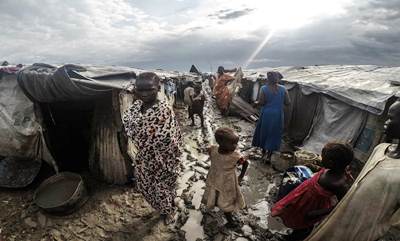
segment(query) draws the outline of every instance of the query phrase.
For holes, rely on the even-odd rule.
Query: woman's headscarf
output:
[[[275,85],[279,83],[279,82],[283,77],[281,73],[276,71],[269,71],[267,74],[267,82],[272,85]]]
[[[220,75],[224,74],[224,70],[225,71],[223,66],[219,66],[217,70],[217,73]]]

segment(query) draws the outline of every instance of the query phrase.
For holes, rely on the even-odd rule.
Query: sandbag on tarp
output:
[[[353,107],[335,99],[325,96],[321,96],[320,99],[318,108],[310,134],[304,142],[304,145],[302,149],[316,153],[320,153],[324,145],[329,142],[334,141],[348,142],[354,144],[360,134],[361,131],[364,127],[367,117],[367,112]]]
[[[0,156],[11,156],[24,159],[33,160],[44,160],[52,165],[56,168],[54,160],[50,154],[44,141],[41,127],[36,118],[34,109],[34,105],[25,95],[19,86],[16,79],[16,75],[12,74],[10,75],[3,75],[0,82]]]

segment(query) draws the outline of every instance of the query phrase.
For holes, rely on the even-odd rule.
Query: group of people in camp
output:
[[[348,240],[376,241],[391,228],[400,226],[400,153],[400,145],[388,143],[377,145],[358,177],[354,180],[349,167],[354,158],[353,148],[348,143],[330,142],[323,147],[321,154],[323,168],[305,181],[287,188],[272,207],[271,214],[294,231],[286,236],[286,240],[307,240],[311,241]],[[166,224],[174,223],[176,210],[175,204],[176,192],[175,187],[180,170],[180,162],[182,138],[173,109],[162,100],[157,99],[160,79],[156,73],[141,73],[136,80],[134,93],[137,98],[123,116],[123,122],[126,134],[137,147],[137,154],[133,161],[134,179],[136,188],[145,198],[164,218]],[[225,213],[228,228],[234,228],[238,226],[233,217],[232,213],[246,207],[245,199],[240,188],[240,184],[245,175],[249,162],[237,149],[239,137],[232,128],[220,127],[214,133],[217,145],[213,145],[208,148],[211,163],[206,182],[206,187],[203,197],[203,202],[209,210],[216,206]],[[275,151],[279,151],[283,130],[283,107],[290,104],[288,92],[280,82],[283,77],[279,72],[270,71],[266,76],[266,82],[261,88],[258,100],[255,104],[261,107],[260,115],[253,138],[252,145],[262,150],[263,155],[262,160],[268,162]],[[230,95],[227,85],[233,79],[221,66],[213,81],[213,93],[216,99],[217,107],[224,113],[228,112]],[[189,117],[194,125],[194,114],[199,115],[204,127],[203,107],[206,100],[200,84],[196,83],[185,90],[185,102],[188,106]],[[400,101],[395,103],[389,108],[388,119],[385,123],[386,135],[391,139],[400,139]],[[242,167],[239,176],[236,172],[238,166]]]

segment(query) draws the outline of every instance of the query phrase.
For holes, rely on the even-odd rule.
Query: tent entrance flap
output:
[[[88,170],[89,167],[88,160],[90,145],[90,134],[92,119],[94,108],[94,101],[89,101],[77,101],[59,102],[40,104],[43,114],[43,119],[46,130],[46,138],[50,149],[59,167],[60,171],[65,171],[78,172]]]

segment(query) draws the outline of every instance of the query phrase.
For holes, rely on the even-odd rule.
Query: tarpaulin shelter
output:
[[[189,71],[191,73],[198,74],[196,75],[201,75],[201,73],[195,65],[192,65]]]
[[[253,83],[251,90],[247,89],[248,95],[252,97],[251,101],[255,99],[262,84],[260,79],[270,70],[279,71],[284,77],[282,83],[286,86],[293,103],[285,109],[285,131],[287,136],[296,143],[300,144],[303,149],[317,153],[321,151],[324,144],[330,141],[342,141],[349,142],[354,146],[357,159],[365,161],[375,146],[381,141],[383,134],[383,124],[388,106],[399,96],[400,87],[396,85],[400,80],[400,67],[386,67],[367,65],[329,65],[325,66],[293,67],[263,68],[245,71],[245,79]]]
[[[0,156],[16,155],[37,160],[44,160],[60,171],[77,171],[83,168],[88,169],[107,182],[119,184],[126,183],[130,176],[130,160],[126,154],[130,150],[122,150],[120,145],[122,128],[121,115],[132,100],[132,95],[127,92],[137,75],[145,70],[126,67],[108,66],[84,66],[72,65],[54,66],[46,64],[34,64],[24,68],[13,74],[3,75],[0,84],[2,90],[0,96],[1,103],[0,136]],[[174,78],[183,79],[185,74],[172,71],[154,70],[164,80]],[[164,82],[158,98],[165,98],[169,92],[165,90]]]
[[[20,68],[13,66],[9,66],[5,67],[0,67],[0,151],[0,156],[6,157],[9,156],[26,159],[30,159],[34,161],[40,160],[44,160],[50,163],[54,164],[54,161],[48,150],[43,137],[41,126],[36,114],[37,110],[34,105],[25,95],[19,86],[16,77],[16,73]]]

